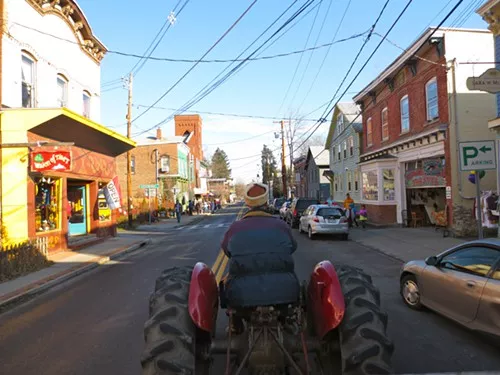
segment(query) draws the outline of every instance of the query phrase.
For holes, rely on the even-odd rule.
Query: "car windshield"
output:
[[[340,219],[343,215],[342,211],[336,208],[320,208],[317,212],[317,216],[325,217],[329,217],[337,219]]]

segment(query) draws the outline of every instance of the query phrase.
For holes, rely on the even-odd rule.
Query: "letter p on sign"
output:
[[[477,148],[475,147],[467,146],[463,148],[463,153],[464,165],[466,166],[470,165],[469,160],[472,159],[476,158],[479,152]]]

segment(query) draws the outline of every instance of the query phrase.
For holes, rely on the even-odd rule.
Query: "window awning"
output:
[[[136,147],[136,143],[130,139],[103,126],[66,108],[24,108],[20,109],[2,109],[1,115],[2,117],[1,128],[2,132],[11,132],[10,142],[18,141],[23,142],[26,138],[26,132],[30,132],[34,134],[60,142],[74,142],[75,146],[106,155],[115,157],[128,151]],[[13,135],[17,132],[18,136]]]

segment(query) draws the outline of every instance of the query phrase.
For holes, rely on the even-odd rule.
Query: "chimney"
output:
[[[159,141],[162,137],[162,133],[161,128],[157,128],[156,131],[156,137]]]

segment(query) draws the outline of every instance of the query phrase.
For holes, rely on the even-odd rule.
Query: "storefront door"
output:
[[[69,219],[69,236],[80,235],[87,234],[87,213],[86,190],[86,186],[79,186],[68,186],[68,193],[67,193],[69,205],[71,205],[71,215]]]

